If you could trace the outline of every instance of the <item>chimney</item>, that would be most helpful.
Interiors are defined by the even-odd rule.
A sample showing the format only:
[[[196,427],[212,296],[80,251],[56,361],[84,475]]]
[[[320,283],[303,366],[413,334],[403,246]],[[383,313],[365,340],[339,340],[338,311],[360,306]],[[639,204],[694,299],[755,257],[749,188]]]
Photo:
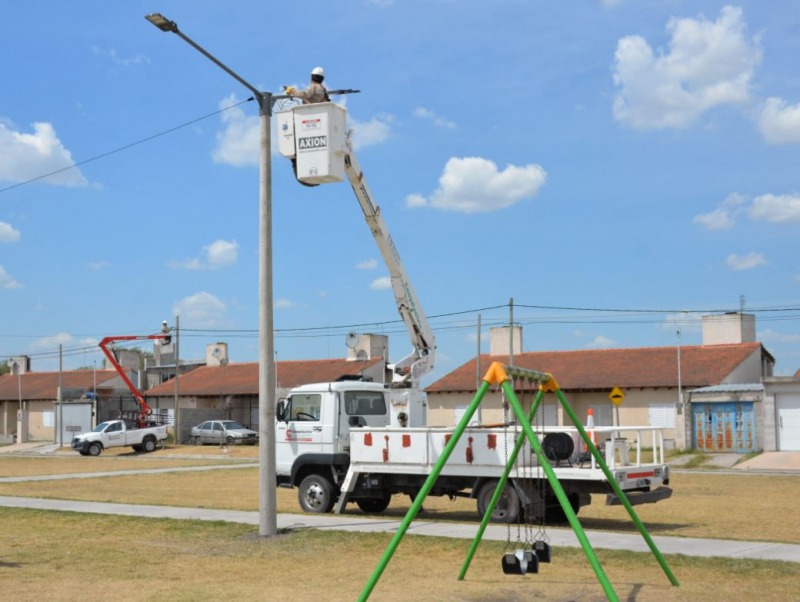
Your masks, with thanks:
[[[225,365],[229,362],[228,353],[228,347],[227,343],[221,342],[207,345],[206,352],[206,366],[220,366]]]
[[[375,334],[363,334],[349,333],[346,338],[346,345],[348,349],[347,361],[361,361],[368,360],[379,357],[388,362],[388,336]]]
[[[511,337],[513,336],[513,354],[516,355],[522,353],[522,326],[514,326],[512,327],[498,327],[490,329],[490,355],[509,355]]]
[[[755,318],[754,314],[745,314],[737,312],[730,312],[720,315],[707,315],[702,318],[703,345],[735,344],[756,342]]]

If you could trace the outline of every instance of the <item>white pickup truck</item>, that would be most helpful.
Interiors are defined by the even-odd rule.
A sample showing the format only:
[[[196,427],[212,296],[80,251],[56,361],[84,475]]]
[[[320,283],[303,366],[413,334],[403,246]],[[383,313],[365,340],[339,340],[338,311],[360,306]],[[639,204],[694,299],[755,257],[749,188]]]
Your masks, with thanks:
[[[92,431],[78,434],[72,439],[71,447],[76,450],[82,455],[99,456],[105,448],[130,446],[136,451],[153,452],[157,447],[162,446],[167,438],[167,426],[158,426],[143,428],[129,428],[124,420],[113,420],[98,424]]]

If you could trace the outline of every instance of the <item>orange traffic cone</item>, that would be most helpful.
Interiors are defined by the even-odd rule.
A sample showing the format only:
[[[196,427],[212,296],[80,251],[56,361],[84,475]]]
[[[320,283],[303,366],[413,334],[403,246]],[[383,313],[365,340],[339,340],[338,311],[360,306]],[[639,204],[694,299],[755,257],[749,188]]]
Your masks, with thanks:
[[[593,412],[593,408],[588,408],[588,412],[586,426],[587,434],[591,439],[596,448],[597,445],[597,436],[594,431],[595,425]],[[584,449],[585,452],[588,452],[588,444],[585,444]]]

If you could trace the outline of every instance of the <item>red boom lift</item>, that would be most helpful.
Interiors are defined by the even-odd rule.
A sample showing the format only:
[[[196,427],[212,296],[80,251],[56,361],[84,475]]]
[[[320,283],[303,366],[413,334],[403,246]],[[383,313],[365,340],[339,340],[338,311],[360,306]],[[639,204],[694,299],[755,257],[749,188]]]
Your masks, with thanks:
[[[171,338],[169,329],[164,321],[161,334],[148,335],[131,335],[109,336],[105,338],[98,344],[114,368],[123,380],[133,395],[139,406],[139,410],[134,417],[138,427],[143,428],[155,422],[153,418],[153,411],[146,402],[143,395],[130,379],[123,368],[118,361],[113,349],[109,349],[108,345],[120,341],[149,340],[160,340],[165,343],[169,343]]]

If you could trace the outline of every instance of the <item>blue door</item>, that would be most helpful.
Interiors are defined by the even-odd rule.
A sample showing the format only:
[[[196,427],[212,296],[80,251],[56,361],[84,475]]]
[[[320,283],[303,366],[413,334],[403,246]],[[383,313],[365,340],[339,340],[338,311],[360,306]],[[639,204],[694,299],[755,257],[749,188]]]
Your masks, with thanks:
[[[748,453],[756,450],[754,411],[754,402],[728,402],[726,403],[693,403],[693,432],[696,449],[707,452],[725,452]]]

